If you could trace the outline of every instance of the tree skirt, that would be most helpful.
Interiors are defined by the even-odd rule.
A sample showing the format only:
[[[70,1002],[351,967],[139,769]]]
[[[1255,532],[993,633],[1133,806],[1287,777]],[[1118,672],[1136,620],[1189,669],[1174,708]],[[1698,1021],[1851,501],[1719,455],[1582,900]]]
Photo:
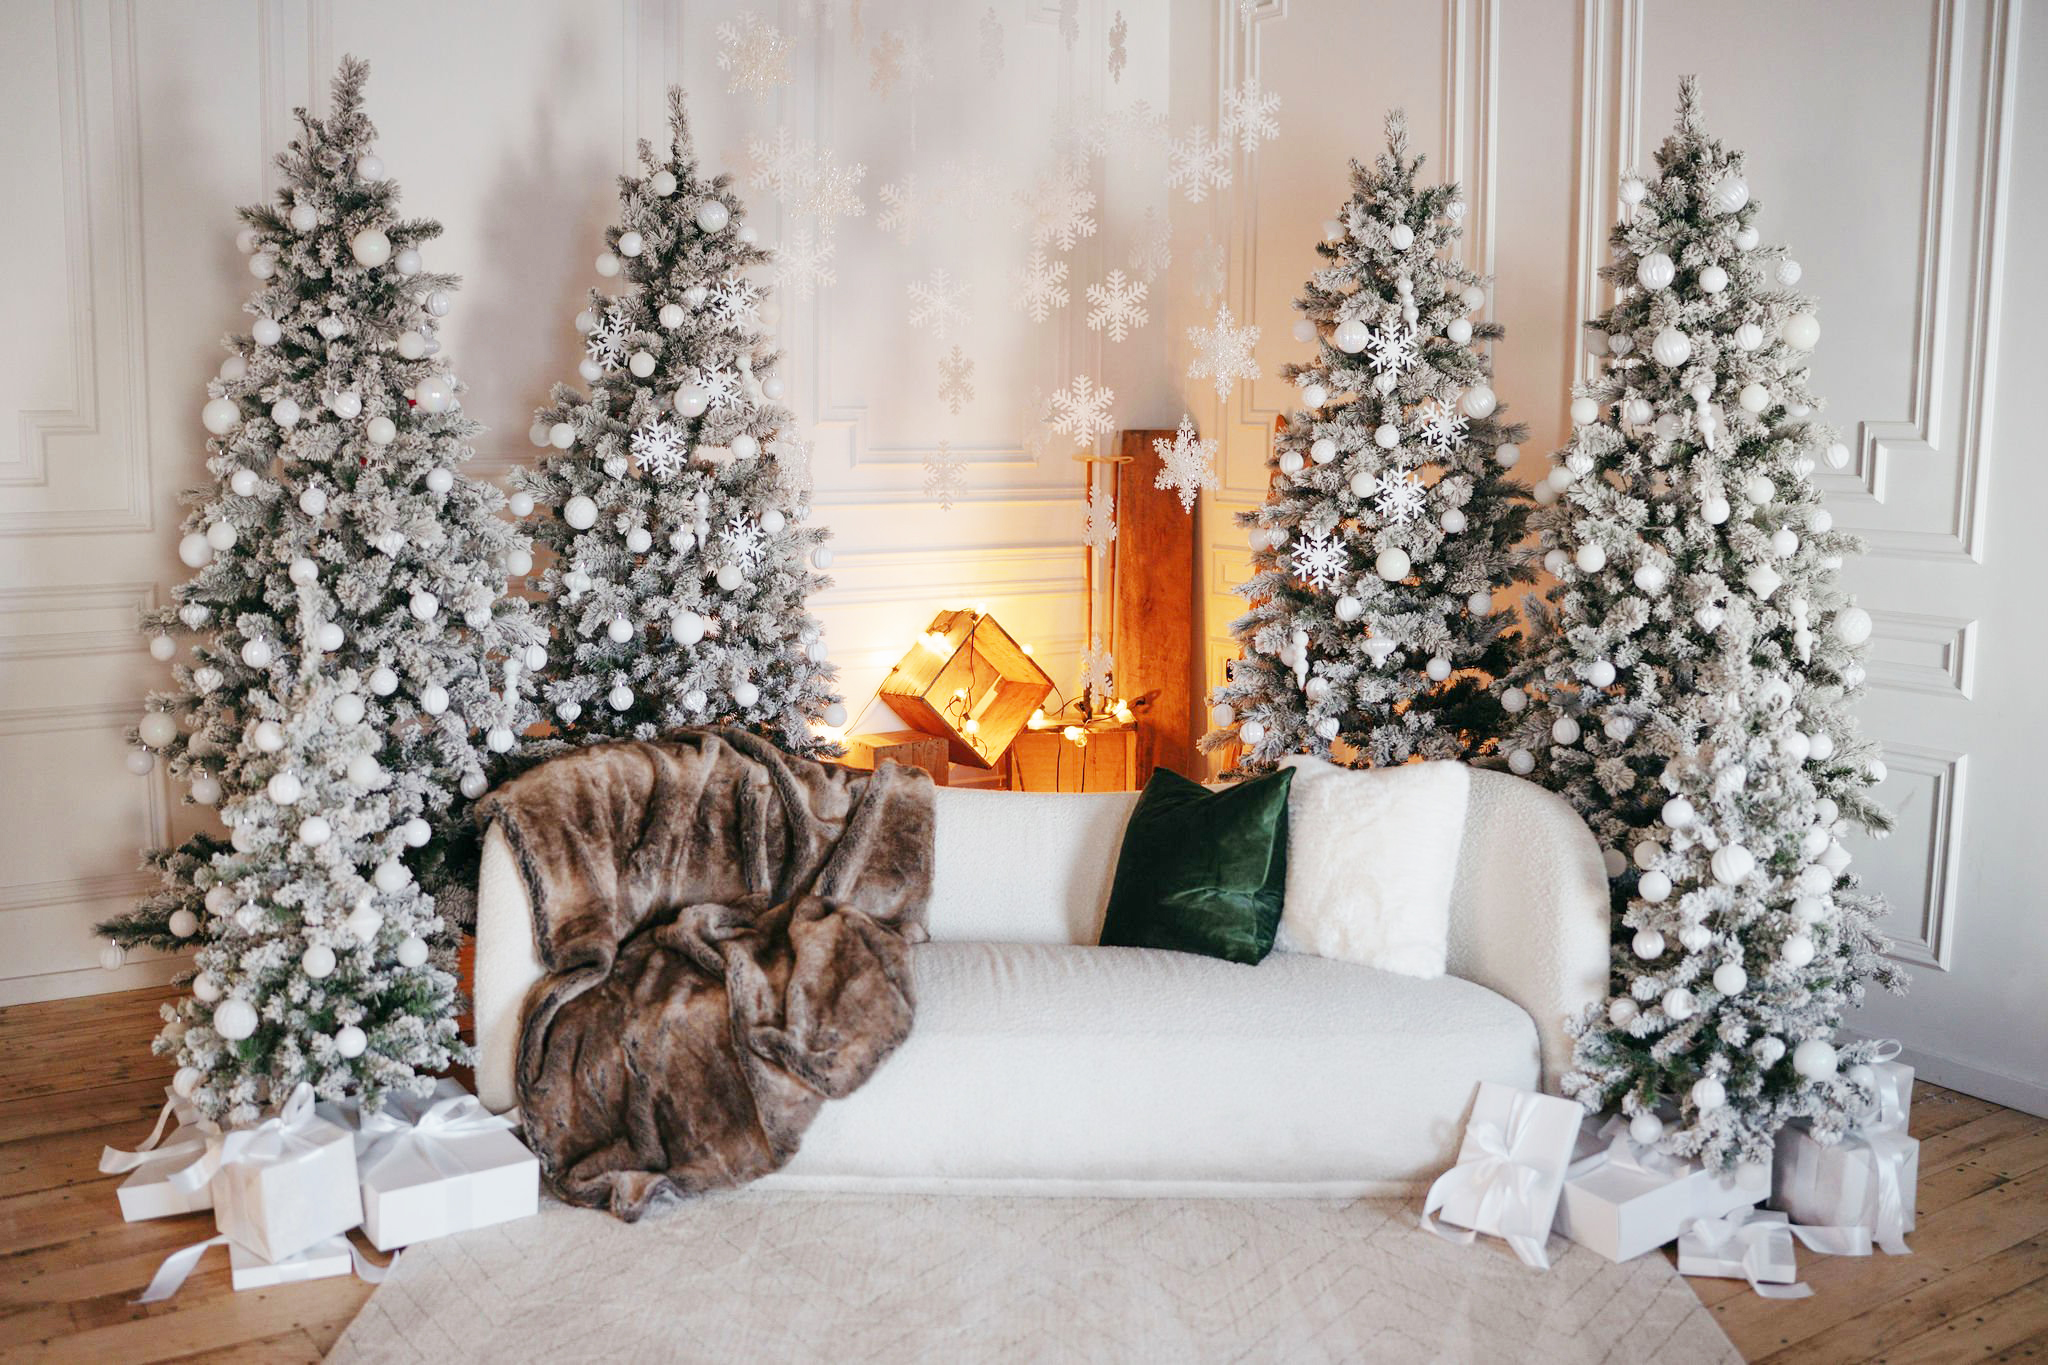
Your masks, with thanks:
[[[862,1361],[1167,1360],[1583,1361],[1738,1362],[1734,1348],[1662,1255],[1618,1266],[1556,1237],[1548,1274],[1526,1269],[1497,1242],[1459,1248],[1416,1228],[1416,1200],[1321,1201],[853,1196],[741,1193],[693,1200],[629,1226],[601,1213],[549,1205],[536,1217],[408,1248],[329,1357],[338,1362],[558,1359]]]

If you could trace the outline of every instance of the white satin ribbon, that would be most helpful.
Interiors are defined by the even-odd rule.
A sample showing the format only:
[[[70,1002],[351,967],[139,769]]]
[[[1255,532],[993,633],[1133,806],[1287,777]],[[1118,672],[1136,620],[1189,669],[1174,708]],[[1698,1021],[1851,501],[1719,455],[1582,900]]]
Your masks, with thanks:
[[[1681,1246],[1681,1256],[1690,1253],[1721,1260],[1736,1260],[1733,1250],[1740,1248],[1739,1267],[1756,1295],[1770,1299],[1796,1299],[1812,1296],[1813,1290],[1802,1282],[1783,1284],[1765,1282],[1759,1277],[1781,1252],[1789,1256],[1793,1237],[1821,1254],[1864,1256],[1870,1254],[1870,1238],[1865,1229],[1844,1227],[1809,1227],[1756,1217],[1757,1210],[1748,1207],[1720,1218],[1693,1220],[1684,1226],[1681,1237],[1696,1239],[1701,1245],[1689,1249]]]
[[[412,1122],[389,1108],[362,1116],[358,1125],[359,1178],[367,1182],[378,1168],[404,1151],[415,1150],[444,1178],[464,1174],[469,1169],[443,1148],[442,1140],[494,1131],[505,1131],[517,1126],[517,1110],[501,1116],[490,1113],[474,1095],[465,1094],[437,1100]]]
[[[166,1257],[135,1304],[147,1304],[168,1299],[179,1291],[209,1249],[230,1244],[230,1237],[222,1234],[177,1250]],[[348,1245],[353,1273],[366,1282],[376,1284],[383,1280],[397,1261],[396,1255],[389,1264],[381,1266],[372,1261],[351,1241]]]
[[[1685,1174],[1690,1163],[1683,1159],[1634,1142],[1629,1135],[1627,1121],[1618,1115],[1609,1119],[1598,1131],[1598,1136],[1610,1140],[1608,1147],[1575,1162],[1566,1169],[1566,1181],[1575,1180],[1598,1170],[1611,1166],[1627,1172],[1653,1178],[1668,1179]]]
[[[320,1121],[314,1111],[314,1096],[311,1086],[301,1082],[276,1114],[255,1127],[208,1134],[200,1157],[169,1177],[171,1185],[190,1193],[205,1187],[222,1167],[242,1161],[274,1161],[286,1155],[315,1148],[306,1131]]]
[[[219,1131],[198,1116],[197,1111],[173,1091],[167,1090],[165,1103],[150,1134],[136,1149],[129,1151],[106,1146],[103,1150],[98,1169],[105,1174],[127,1173],[145,1164],[202,1151],[208,1132]],[[181,1126],[195,1129],[193,1135],[160,1147],[169,1121],[175,1115]]]
[[[1861,1116],[1857,1126],[1867,1129],[1894,1129],[1903,1131],[1907,1118],[1909,1096],[1901,1084],[1902,1076],[1884,1069],[1884,1064],[1895,1060],[1904,1051],[1899,1040],[1887,1039],[1878,1042],[1870,1060],[1874,1070],[1875,1105],[1872,1111]]]
[[[1476,1229],[1451,1229],[1438,1224],[1432,1215],[1453,1196],[1471,1192],[1479,1199],[1473,1222],[1497,1230],[1524,1265],[1544,1270],[1550,1268],[1545,1247],[1550,1219],[1534,1207],[1535,1193],[1546,1177],[1542,1168],[1517,1160],[1516,1155],[1530,1129],[1539,1096],[1519,1093],[1512,1103],[1505,1128],[1490,1121],[1474,1120],[1466,1130],[1467,1146],[1457,1164],[1437,1178],[1428,1192],[1420,1222],[1421,1227],[1461,1246],[1475,1241]]]
[[[1895,1129],[1857,1129],[1845,1135],[1841,1142],[1844,1148],[1862,1147],[1871,1153],[1874,1179],[1877,1185],[1876,1209],[1869,1235],[1889,1255],[1910,1255],[1911,1251],[1904,1241],[1904,1196],[1900,1173],[1911,1152],[1911,1139]]]

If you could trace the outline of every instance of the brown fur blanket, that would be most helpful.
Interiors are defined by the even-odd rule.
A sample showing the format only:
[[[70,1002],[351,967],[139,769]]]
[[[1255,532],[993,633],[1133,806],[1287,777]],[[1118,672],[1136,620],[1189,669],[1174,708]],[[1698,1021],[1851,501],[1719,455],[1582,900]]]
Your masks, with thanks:
[[[933,787],[926,772],[890,763],[871,775],[787,755],[744,731],[707,728],[660,742],[605,742],[541,763],[481,801],[478,821],[501,823],[527,882],[544,977],[527,996],[516,1081],[527,1134],[550,1188],[565,1200],[637,1219],[655,1198],[741,1184],[786,1164],[823,1101],[855,1091],[909,1034],[914,1007],[907,950],[924,939],[933,860]]]

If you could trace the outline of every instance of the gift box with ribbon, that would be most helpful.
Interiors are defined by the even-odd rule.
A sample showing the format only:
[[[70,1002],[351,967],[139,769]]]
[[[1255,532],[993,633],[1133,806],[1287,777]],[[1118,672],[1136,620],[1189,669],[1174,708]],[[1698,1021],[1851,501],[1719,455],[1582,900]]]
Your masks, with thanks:
[[[1727,1172],[1710,1171],[1700,1163],[1635,1144],[1629,1136],[1627,1120],[1617,1115],[1604,1121],[1589,1117],[1583,1124],[1559,1200],[1556,1231],[1612,1260],[1622,1262],[1671,1243],[1691,1221],[1716,1217],[1757,1204],[1771,1195],[1771,1165],[1742,1164]]]
[[[354,1128],[365,1234],[378,1250],[389,1250],[436,1237],[532,1215],[538,1211],[538,1159],[512,1134],[517,1115],[493,1115],[453,1080],[442,1079],[430,1096],[389,1096],[380,1111],[363,1112],[352,1102],[321,1106],[331,1120]]]
[[[1768,1298],[1787,1299],[1809,1297],[1812,1289],[1797,1281],[1795,1237],[1817,1253],[1862,1256],[1870,1254],[1870,1235],[1860,1228],[1812,1227],[1791,1224],[1783,1212],[1744,1208],[1721,1217],[1691,1221],[1678,1239],[1678,1269],[1683,1275],[1746,1279],[1758,1295]]]
[[[116,1190],[119,1203],[125,1221],[138,1221],[208,1209],[213,1205],[209,1186],[188,1189],[172,1184],[171,1176],[203,1154],[208,1136],[219,1134],[217,1127],[201,1117],[189,1101],[166,1087],[166,1101],[149,1136],[131,1152],[106,1146],[98,1163],[101,1173],[129,1175]],[[175,1118],[177,1126],[165,1139],[166,1126]]]
[[[210,1186],[219,1233],[266,1261],[278,1263],[362,1223],[352,1134],[316,1113],[311,1086],[301,1084],[274,1115],[253,1127],[210,1134],[199,1157],[170,1176],[170,1183],[187,1192]]]
[[[1884,1129],[1905,1132],[1909,1123],[1914,1067],[1896,1060],[1903,1047],[1897,1040],[1881,1040],[1869,1064],[1875,1099],[1858,1118],[1858,1126],[1865,1129]]]
[[[1913,1230],[1920,1143],[1899,1128],[1869,1127],[1853,1129],[1834,1144],[1823,1144],[1801,1119],[1782,1128],[1776,1142],[1772,1205],[1804,1224],[1863,1228],[1888,1255],[1910,1254],[1903,1235]]]
[[[1585,1113],[1579,1103],[1491,1082],[1481,1082],[1455,1165],[1433,1183],[1426,1197],[1421,1226],[1452,1241],[1468,1245],[1478,1232],[1502,1237],[1525,1264],[1542,1270],[1549,1267],[1545,1243],[1554,1219],[1562,1184]],[[1456,1224],[1463,1232],[1442,1227],[1433,1217],[1440,1209],[1444,1223]]]
[[[282,1261],[269,1261],[223,1234],[174,1251],[162,1262],[149,1284],[135,1302],[145,1305],[170,1298],[179,1291],[208,1250],[223,1245],[229,1249],[232,1289],[242,1291],[354,1273],[368,1284],[381,1283],[389,1268],[372,1262],[343,1234],[327,1238]]]

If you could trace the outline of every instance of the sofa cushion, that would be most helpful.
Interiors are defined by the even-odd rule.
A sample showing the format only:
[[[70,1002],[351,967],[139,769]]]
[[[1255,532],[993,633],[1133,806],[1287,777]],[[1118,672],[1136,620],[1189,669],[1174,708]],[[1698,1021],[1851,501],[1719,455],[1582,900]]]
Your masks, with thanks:
[[[1163,767],[1153,773],[1126,827],[1100,941],[1105,946],[1162,948],[1255,965],[1271,951],[1287,883],[1288,791],[1294,773],[1283,770],[1215,791]]]
[[[1526,1012],[1490,990],[1453,977],[1424,981],[1314,957],[1274,954],[1256,967],[1152,949],[933,942],[911,954],[919,1014],[910,1039],[857,1093],[823,1106],[794,1161],[765,1184],[789,1187],[982,1188],[1020,1192],[1351,1194],[1424,1182],[1452,1163],[1477,1081],[1535,1088],[1539,1078],[1537,1030]]]
[[[940,788],[935,794],[935,863],[929,926],[932,939],[1092,944],[1098,940],[1125,825],[1140,796],[1135,792],[1085,793],[1014,793],[991,790]]]

